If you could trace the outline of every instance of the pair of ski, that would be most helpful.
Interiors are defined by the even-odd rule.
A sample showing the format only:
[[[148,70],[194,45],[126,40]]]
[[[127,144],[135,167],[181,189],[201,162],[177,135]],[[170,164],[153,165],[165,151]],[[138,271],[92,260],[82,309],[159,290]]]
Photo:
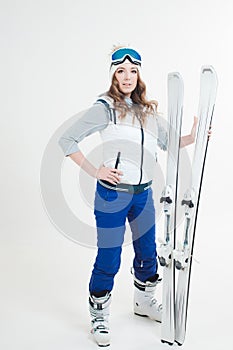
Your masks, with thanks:
[[[208,144],[208,132],[211,126],[217,90],[217,76],[212,66],[203,66],[201,70],[200,85],[200,91],[198,115],[199,121],[197,131],[194,154],[192,164],[190,186],[187,190],[181,203],[177,202],[178,182],[179,164],[179,157],[182,117],[183,111],[183,94],[184,90],[182,76],[178,73],[170,73],[168,76],[168,120],[169,126],[167,167],[166,184],[160,201],[164,206],[165,225],[164,226],[164,239],[158,249],[158,253],[160,264],[163,268],[163,309],[161,329],[161,342],[171,344],[176,343],[181,346],[185,340],[190,280],[193,254],[196,226],[199,202]],[[177,244],[176,233],[177,210],[178,205],[182,205],[184,209],[184,232],[181,244]],[[178,275],[177,281],[174,279]]]

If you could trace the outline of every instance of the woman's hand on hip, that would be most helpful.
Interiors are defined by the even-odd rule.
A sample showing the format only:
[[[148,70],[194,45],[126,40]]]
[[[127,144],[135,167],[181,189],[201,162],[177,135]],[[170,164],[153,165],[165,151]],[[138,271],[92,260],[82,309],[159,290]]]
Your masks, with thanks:
[[[96,174],[96,178],[99,179],[107,181],[115,185],[115,184],[120,183],[121,180],[120,177],[121,176],[123,175],[122,171],[119,170],[114,168],[109,168],[107,167],[103,166],[99,168]]]

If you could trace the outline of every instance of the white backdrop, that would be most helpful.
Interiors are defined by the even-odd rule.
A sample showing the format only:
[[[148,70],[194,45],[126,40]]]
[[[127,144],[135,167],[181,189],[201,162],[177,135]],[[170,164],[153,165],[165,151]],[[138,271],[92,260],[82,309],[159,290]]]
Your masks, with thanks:
[[[194,263],[188,320],[188,330],[184,349],[218,349],[228,346],[231,337],[232,311],[232,287],[231,254],[232,250],[231,203],[232,190],[231,181],[233,175],[230,152],[232,145],[232,99],[231,82],[233,77],[232,62],[233,5],[231,0],[144,0],[93,1],[55,0],[0,0],[1,50],[0,80],[1,96],[1,178],[0,315],[0,347],[4,349],[67,349],[92,349],[97,348],[89,336],[89,320],[87,308],[87,286],[95,254],[95,250],[74,243],[60,234],[50,221],[42,204],[40,192],[40,167],[46,145],[59,126],[76,113],[90,106],[98,94],[108,89],[108,54],[115,43],[130,44],[142,53],[144,63],[143,76],[147,84],[150,95],[159,101],[160,111],[166,113],[166,82],[168,71],[179,71],[183,76],[185,87],[183,134],[188,133],[197,110],[200,68],[204,63],[213,65],[218,74],[219,84],[213,127],[213,135],[209,148],[202,194],[195,251],[195,257],[200,263]],[[116,279],[112,309],[112,349],[139,349],[143,346],[148,349],[166,349],[159,341],[160,326],[147,320],[136,319],[131,313],[132,281],[129,271],[132,257],[132,246],[126,246],[123,253],[121,269]],[[69,162],[70,173],[74,175],[74,167]]]

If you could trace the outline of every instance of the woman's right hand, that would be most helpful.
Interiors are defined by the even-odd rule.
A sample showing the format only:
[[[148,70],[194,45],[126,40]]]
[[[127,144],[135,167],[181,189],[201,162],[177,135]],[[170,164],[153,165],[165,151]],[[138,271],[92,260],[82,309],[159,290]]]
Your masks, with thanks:
[[[122,171],[119,170],[114,168],[110,168],[103,166],[99,168],[96,174],[96,178],[99,179],[107,181],[115,185],[121,181],[120,176],[124,175],[123,174]]]

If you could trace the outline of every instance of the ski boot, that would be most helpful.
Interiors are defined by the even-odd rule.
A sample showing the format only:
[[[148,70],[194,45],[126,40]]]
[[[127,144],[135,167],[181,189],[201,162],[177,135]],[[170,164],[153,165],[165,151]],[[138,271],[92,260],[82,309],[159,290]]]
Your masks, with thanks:
[[[148,281],[144,282],[142,282],[134,277],[134,284],[135,288],[134,295],[134,313],[139,316],[147,317],[158,322],[161,322],[162,316],[162,306],[157,300],[154,296],[155,291],[158,284],[161,280],[157,274],[155,277],[155,281],[153,282]]]
[[[105,296],[101,297],[96,297],[92,295],[90,295],[89,300],[89,307],[91,318],[91,323],[92,327],[91,332],[93,335],[94,339],[99,346],[102,347],[106,347],[110,345],[110,335],[108,317],[109,319],[109,312],[111,300],[111,294],[106,294]]]

